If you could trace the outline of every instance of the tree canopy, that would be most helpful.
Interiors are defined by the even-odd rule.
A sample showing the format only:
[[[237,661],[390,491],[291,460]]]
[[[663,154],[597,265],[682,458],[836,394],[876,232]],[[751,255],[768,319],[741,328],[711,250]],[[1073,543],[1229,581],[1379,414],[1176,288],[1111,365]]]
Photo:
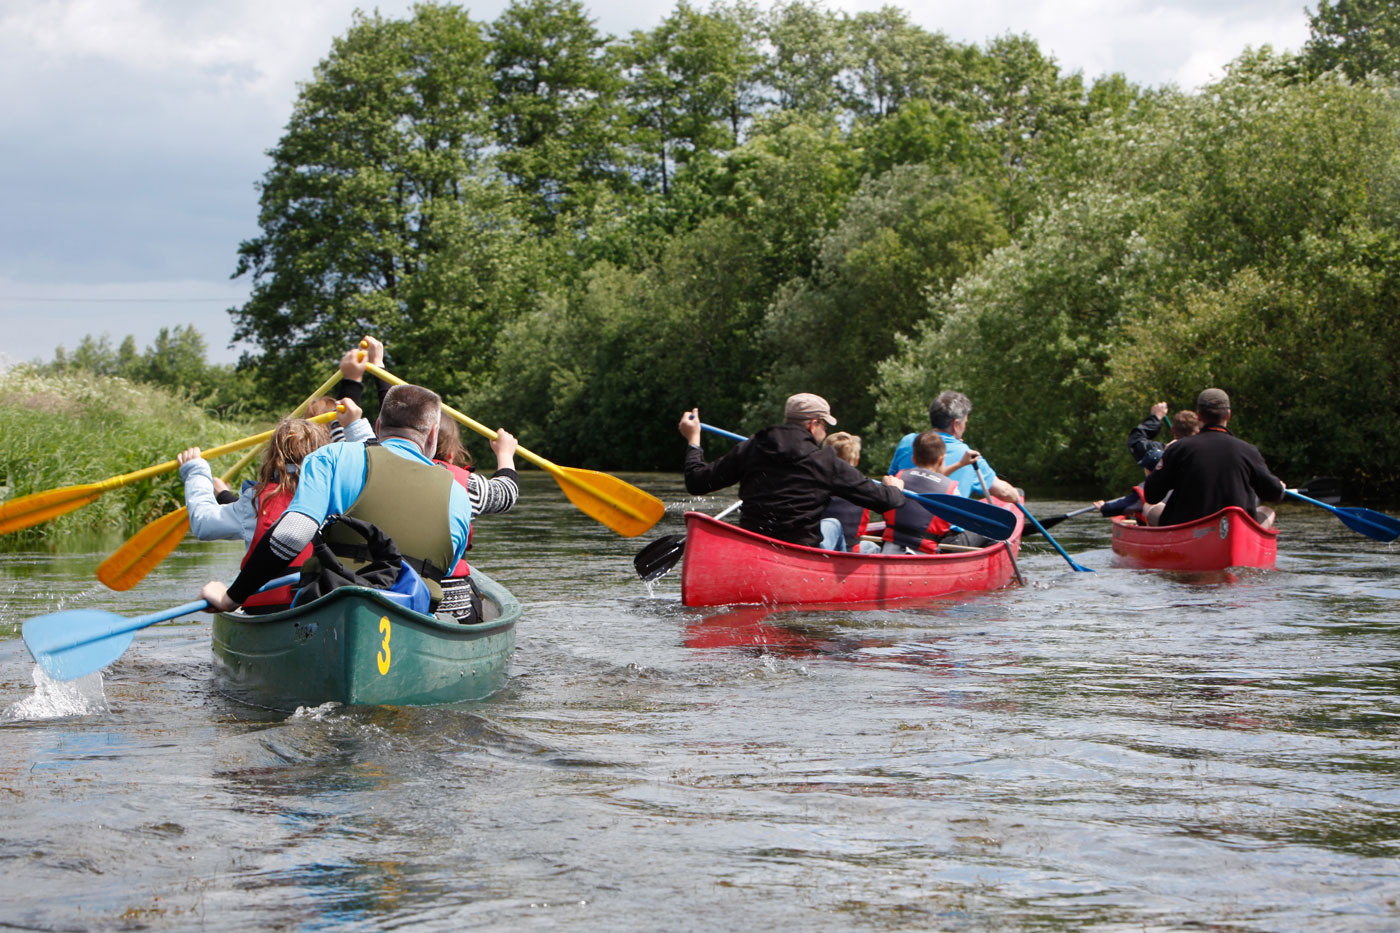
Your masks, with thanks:
[[[1248,49],[1215,84],[1190,92],[1068,73],[1028,35],[1011,33],[968,45],[919,27],[895,6],[849,15],[803,0],[761,9],[740,0],[659,11],[656,26],[618,38],[601,33],[580,0],[514,0],[493,22],[475,22],[463,8],[425,2],[403,18],[358,14],[301,90],[261,186],[261,233],[240,246],[236,274],[251,277],[252,298],[232,312],[265,396],[293,400],[362,332],[385,339],[395,373],[438,388],[479,419],[505,425],[554,458],[601,468],[676,468],[676,413],[697,404],[710,422],[747,432],[777,419],[784,394],[810,390],[830,397],[843,428],[865,433],[872,460],[901,433],[921,426],[930,397],[951,387],[975,399],[977,444],[1018,481],[1124,481],[1133,473],[1122,439],[1156,399],[1184,408],[1207,381],[1233,392],[1241,427],[1283,475],[1338,471],[1377,485],[1396,478],[1400,457],[1388,420],[1399,399],[1394,281],[1400,167],[1397,163],[1397,14],[1378,0],[1321,0],[1300,54]]]

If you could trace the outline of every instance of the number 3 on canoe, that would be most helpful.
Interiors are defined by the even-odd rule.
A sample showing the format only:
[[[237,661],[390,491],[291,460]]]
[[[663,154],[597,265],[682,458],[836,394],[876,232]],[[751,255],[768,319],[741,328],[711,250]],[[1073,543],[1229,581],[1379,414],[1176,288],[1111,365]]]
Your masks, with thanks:
[[[379,624],[379,629],[383,634],[382,649],[377,656],[378,671],[382,675],[387,675],[391,662],[390,640],[391,636],[391,623],[387,616],[383,616]]]

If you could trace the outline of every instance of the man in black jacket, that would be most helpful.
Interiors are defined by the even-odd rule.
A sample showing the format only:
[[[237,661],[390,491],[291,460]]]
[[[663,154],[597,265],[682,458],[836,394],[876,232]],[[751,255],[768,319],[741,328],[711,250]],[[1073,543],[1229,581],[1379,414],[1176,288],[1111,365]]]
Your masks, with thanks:
[[[1160,525],[1178,524],[1210,515],[1228,506],[1238,506],[1253,514],[1267,527],[1273,523],[1274,511],[1259,506],[1260,501],[1277,502],[1283,498],[1285,485],[1271,473],[1257,447],[1235,437],[1226,429],[1231,413],[1229,397],[1222,389],[1208,388],[1199,394],[1196,410],[1203,428],[1196,436],[1181,438],[1166,448],[1160,467],[1148,475],[1143,487],[1146,503],[1157,503],[1170,495],[1160,519]]]
[[[826,401],[819,396],[804,392],[790,397],[785,404],[785,423],[762,430],[712,463],[705,462],[699,443],[701,430],[698,408],[685,413],[678,426],[689,445],[685,460],[686,489],[693,495],[705,494],[738,483],[743,506],[740,525],[747,530],[792,543],[816,547],[820,544],[820,520],[833,494],[861,506],[882,512],[897,508],[904,500],[901,479],[888,475],[878,485],[837,455],[833,448],[820,446],[829,425],[837,424]]]

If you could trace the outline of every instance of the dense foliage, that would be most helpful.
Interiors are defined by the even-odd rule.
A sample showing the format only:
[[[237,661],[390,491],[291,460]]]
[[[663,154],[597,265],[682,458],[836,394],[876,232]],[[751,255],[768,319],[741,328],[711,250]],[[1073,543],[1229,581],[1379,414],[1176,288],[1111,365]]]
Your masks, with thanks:
[[[261,235],[241,245],[237,273],[251,277],[253,298],[234,312],[239,335],[258,349],[243,360],[271,401],[295,402],[343,347],[365,330],[385,338],[393,371],[442,390],[474,417],[512,427],[531,446],[565,462],[608,468],[676,468],[678,411],[697,404],[711,423],[748,431],[775,420],[782,396],[801,389],[829,395],[843,427],[866,433],[872,463],[901,432],[921,426],[929,398],[944,387],[965,390],[977,403],[970,436],[1014,481],[1119,481],[1132,476],[1122,439],[1156,399],[1184,408],[1207,382],[1234,393],[1239,432],[1260,445],[1286,480],[1324,471],[1378,484],[1400,477],[1400,447],[1390,426],[1400,401],[1396,313],[1400,175],[1396,85],[1400,37],[1394,5],[1376,0],[1322,0],[1311,17],[1312,37],[1299,55],[1247,50],[1218,82],[1194,92],[1136,87],[1115,74],[1086,85],[1021,34],[968,46],[915,26],[895,7],[848,16],[799,0],[760,10],[740,0],[699,8],[682,1],[653,28],[617,38],[599,33],[580,0],[513,0],[494,22],[476,22],[460,7],[423,3],[404,19],[359,14],[303,88],[261,187]]]

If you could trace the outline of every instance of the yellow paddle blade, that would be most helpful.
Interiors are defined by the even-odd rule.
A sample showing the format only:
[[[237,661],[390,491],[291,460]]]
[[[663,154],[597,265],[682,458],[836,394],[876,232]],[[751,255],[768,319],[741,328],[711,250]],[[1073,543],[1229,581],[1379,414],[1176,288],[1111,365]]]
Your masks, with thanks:
[[[148,524],[99,565],[96,573],[98,580],[111,589],[118,591],[130,590],[179,545],[190,528],[187,508],[182,507]]]
[[[111,487],[101,483],[94,483],[65,487],[26,495],[0,503],[0,534],[21,530],[44,522],[82,507],[94,501]]]
[[[649,531],[664,514],[665,506],[658,498],[607,473],[571,467],[556,467],[555,477],[570,502],[586,514],[624,537],[635,537]]]

